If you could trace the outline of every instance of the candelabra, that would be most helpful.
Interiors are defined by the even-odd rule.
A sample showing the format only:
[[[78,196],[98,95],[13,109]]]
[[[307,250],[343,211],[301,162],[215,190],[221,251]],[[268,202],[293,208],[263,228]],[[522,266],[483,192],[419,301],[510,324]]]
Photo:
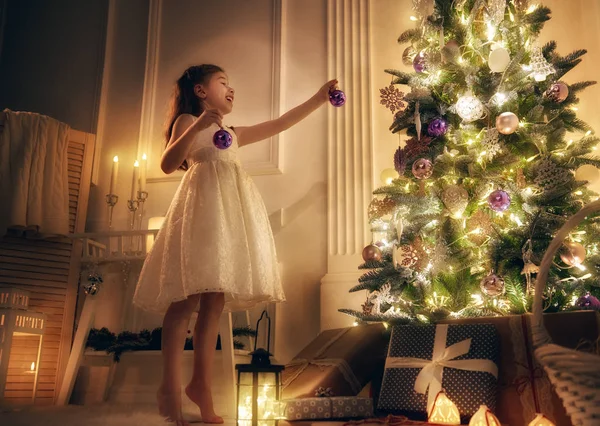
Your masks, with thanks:
[[[139,208],[139,219],[138,230],[141,230],[142,223],[144,212],[144,204],[148,197],[148,193],[147,191],[143,191],[139,190],[141,191],[137,191],[137,200]]]
[[[128,199],[127,204],[128,208],[131,213],[131,218],[130,229],[134,231],[136,212],[138,209],[138,203],[137,199]],[[132,234],[130,241],[130,250],[132,253],[136,251],[136,248],[134,248],[134,237]]]
[[[112,219],[113,209],[116,204],[117,204],[118,200],[118,196],[115,194],[106,194],[106,201],[108,205],[109,215],[108,224],[109,228],[109,232],[111,230],[112,226]]]

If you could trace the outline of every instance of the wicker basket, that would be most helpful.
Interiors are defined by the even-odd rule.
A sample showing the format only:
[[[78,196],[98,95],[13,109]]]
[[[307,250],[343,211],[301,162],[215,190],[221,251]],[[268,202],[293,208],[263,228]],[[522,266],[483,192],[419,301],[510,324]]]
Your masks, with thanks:
[[[600,426],[600,356],[593,354],[577,351],[553,344],[543,324],[542,307],[542,295],[555,254],[571,230],[584,220],[585,216],[600,210],[600,199],[584,207],[567,221],[559,231],[549,246],[542,260],[535,287],[535,296],[533,306],[533,318],[532,331],[536,357],[547,373],[553,385],[574,425]]]

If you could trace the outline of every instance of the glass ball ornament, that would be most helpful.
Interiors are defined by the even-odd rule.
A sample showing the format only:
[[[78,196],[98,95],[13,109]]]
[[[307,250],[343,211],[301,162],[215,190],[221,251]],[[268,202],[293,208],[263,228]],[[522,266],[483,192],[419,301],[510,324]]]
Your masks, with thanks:
[[[471,122],[479,119],[483,116],[484,112],[484,107],[481,101],[476,97],[471,94],[467,94],[459,98],[456,103],[455,107],[458,115],[466,122]]]
[[[232,137],[230,133],[223,129],[219,129],[213,136],[213,143],[217,148],[222,149],[226,149],[230,147],[232,143]]]
[[[554,83],[546,90],[545,95],[548,99],[554,102],[560,103],[566,100],[569,94],[569,89],[567,85],[563,82],[558,81]]]
[[[442,136],[446,134],[448,130],[448,123],[445,119],[440,117],[441,118],[436,118],[430,121],[428,125],[427,130],[428,134],[433,137],[438,137]]]
[[[415,56],[412,63],[414,71],[418,73],[422,73],[426,71],[427,67],[427,59],[425,53],[422,51],[415,55]]]
[[[511,199],[509,195],[506,191],[498,189],[492,192],[488,197],[488,204],[491,209],[497,212],[502,212],[508,209],[511,203]]]
[[[560,257],[563,262],[569,266],[576,266],[581,264],[585,259],[586,255],[586,251],[583,245],[577,242],[571,241],[565,241],[561,249]]]
[[[514,133],[517,129],[519,125],[519,119],[514,113],[510,112],[505,112],[501,114],[496,118],[496,127],[499,133],[507,135]]]
[[[373,244],[370,244],[365,247],[362,252],[362,256],[364,261],[366,262],[371,261],[380,261],[381,259],[382,254],[381,249],[377,246]]]
[[[586,295],[582,296],[576,301],[575,306],[585,310],[593,310],[600,311],[600,300],[588,292]]]
[[[425,158],[422,158],[415,161],[412,166],[412,172],[415,178],[422,180],[422,179],[426,179],[432,176],[433,172],[433,165],[431,161]]]
[[[416,52],[413,46],[408,46],[403,52],[402,56],[402,60],[403,64],[408,66],[413,65],[413,63]]]
[[[329,99],[331,104],[336,107],[340,107],[344,105],[346,101],[346,96],[344,92],[338,89],[336,89],[329,92]]]
[[[499,73],[504,72],[508,66],[510,62],[510,55],[507,49],[501,47],[497,47],[496,49],[491,51],[488,58],[488,64],[492,72]]]
[[[486,295],[490,297],[495,297],[503,295],[505,292],[505,283],[503,278],[493,273],[492,273],[484,277],[480,282],[480,290]]]

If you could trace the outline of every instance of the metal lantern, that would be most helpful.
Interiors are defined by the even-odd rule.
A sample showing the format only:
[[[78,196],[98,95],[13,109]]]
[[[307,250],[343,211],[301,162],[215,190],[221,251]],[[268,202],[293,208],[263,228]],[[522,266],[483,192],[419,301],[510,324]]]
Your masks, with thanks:
[[[0,292],[0,401],[6,398],[6,391],[10,391],[10,383],[14,380],[20,383],[18,394],[28,393],[31,389],[31,401],[35,403],[42,344],[46,321],[46,314],[27,310],[30,297],[29,292],[21,289],[1,287]],[[34,347],[37,342],[37,348],[35,352],[26,349]]]
[[[265,315],[268,323],[267,349],[262,348],[256,349],[257,339],[255,339],[254,351],[250,355],[252,356],[250,364],[237,364],[235,368],[238,372],[237,387],[237,413],[236,418],[238,426],[275,426],[281,417],[281,407],[280,403],[281,389],[281,371],[285,369],[283,365],[273,365],[270,361],[270,337],[271,321],[267,312],[263,311],[256,325],[257,334],[259,324]]]

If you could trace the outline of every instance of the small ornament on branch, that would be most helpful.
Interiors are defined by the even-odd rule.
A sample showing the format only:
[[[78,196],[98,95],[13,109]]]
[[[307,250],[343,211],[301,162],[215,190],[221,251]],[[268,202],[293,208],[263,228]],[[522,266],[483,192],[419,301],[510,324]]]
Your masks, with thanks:
[[[454,218],[458,218],[462,216],[468,204],[468,194],[467,190],[462,187],[458,185],[450,185],[444,189],[441,196],[441,200],[450,213]]]
[[[488,128],[481,142],[482,148],[485,153],[484,157],[489,161],[490,161],[497,155],[501,152],[502,148],[499,138],[499,131],[495,128]]]
[[[374,261],[380,261],[381,259],[382,253],[380,248],[375,245],[371,244],[366,246],[363,250],[362,255],[363,259],[365,262]]]
[[[503,278],[492,272],[482,279],[480,283],[480,288],[482,292],[486,295],[490,297],[497,297],[503,295],[505,292],[505,283]]]
[[[436,137],[440,137],[446,134],[448,130],[448,123],[443,117],[439,117],[430,121],[427,128],[427,132],[430,136],[434,138]]]
[[[400,111],[404,109],[406,105],[403,101],[404,93],[400,91],[397,87],[390,83],[388,87],[380,89],[380,103],[386,107],[386,108],[390,109],[391,113],[395,113],[396,111]]]
[[[550,191],[555,189],[567,183],[573,179],[572,173],[568,170],[557,165],[549,156],[545,156],[535,165],[534,172],[536,176],[534,182],[545,190]]]
[[[575,306],[576,306],[582,309],[589,310],[593,310],[600,311],[600,300],[588,292],[586,295],[582,296],[576,301]]]
[[[387,215],[391,215],[395,209],[396,205],[395,201],[390,197],[386,197],[382,199],[377,198],[373,198],[369,205],[368,210],[369,221],[371,222],[375,220],[380,219]]]
[[[541,47],[535,46],[532,51],[531,55],[531,59],[530,66],[532,70],[531,75],[537,82],[545,81],[548,75],[555,73],[556,71],[552,65],[548,63],[543,55]]]
[[[569,89],[567,85],[563,82],[559,81],[554,83],[546,90],[545,95],[548,99],[552,101],[557,103],[561,103],[566,100],[569,94]]]
[[[510,112],[505,112],[501,114],[496,118],[496,129],[504,135],[509,135],[513,133],[518,129],[519,123],[519,119],[514,113]]]
[[[454,107],[458,115],[462,118],[464,122],[468,123],[480,119],[484,114],[484,106],[480,100],[471,93],[467,93],[467,94],[460,97],[457,101]]]
[[[503,47],[499,46],[490,52],[488,59],[488,64],[491,71],[495,73],[500,73],[504,72],[510,63],[510,55],[507,49]]]
[[[524,265],[521,275],[525,275],[526,281],[526,293],[529,295],[533,294],[534,284],[532,279],[532,275],[537,274],[540,270],[538,265],[534,264],[532,260],[533,256],[532,242],[529,238],[522,248],[522,254]]]
[[[433,173],[433,166],[432,162],[428,159],[424,158],[420,158],[413,163],[412,168],[412,173],[414,177],[420,180],[427,179],[431,177]]]
[[[508,209],[510,205],[511,201],[509,194],[503,190],[499,189],[492,192],[488,197],[488,204],[491,209],[497,212],[502,212]]]
[[[487,5],[485,8],[486,16],[489,20],[492,26],[497,27],[504,19],[505,12],[506,6],[506,0],[488,0]]]
[[[586,251],[583,245],[577,242],[571,241],[565,241],[561,249],[560,256],[561,260],[570,267],[577,266],[581,265],[585,259],[586,255]]]

